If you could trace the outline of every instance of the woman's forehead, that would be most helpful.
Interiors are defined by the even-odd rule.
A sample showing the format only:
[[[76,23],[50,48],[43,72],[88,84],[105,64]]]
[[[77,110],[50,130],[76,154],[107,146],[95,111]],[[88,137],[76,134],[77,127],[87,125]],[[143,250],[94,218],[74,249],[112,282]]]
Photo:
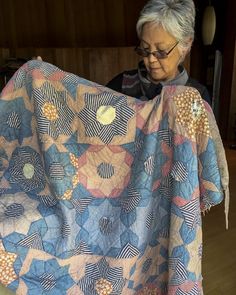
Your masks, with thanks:
[[[144,24],[144,26],[143,26],[140,40],[148,45],[152,44],[159,45],[163,45],[175,42],[176,40],[175,38],[162,27],[162,25],[151,22]]]

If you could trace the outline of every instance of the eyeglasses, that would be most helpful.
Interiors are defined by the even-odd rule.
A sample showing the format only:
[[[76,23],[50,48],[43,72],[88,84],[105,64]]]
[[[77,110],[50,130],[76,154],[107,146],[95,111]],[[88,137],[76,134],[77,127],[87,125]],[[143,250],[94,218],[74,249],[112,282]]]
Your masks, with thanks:
[[[159,50],[151,52],[149,50],[145,49],[142,48],[138,46],[135,48],[135,52],[139,55],[143,57],[148,57],[151,53],[155,58],[160,59],[166,59],[168,56],[174,49],[178,44],[180,42],[177,42],[169,51]]]

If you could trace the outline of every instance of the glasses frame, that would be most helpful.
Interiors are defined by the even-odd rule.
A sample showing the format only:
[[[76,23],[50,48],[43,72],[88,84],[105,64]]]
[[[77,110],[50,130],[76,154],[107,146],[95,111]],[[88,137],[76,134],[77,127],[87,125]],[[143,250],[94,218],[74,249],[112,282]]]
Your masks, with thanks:
[[[178,41],[177,41],[172,48],[168,51],[167,52],[163,50],[159,50],[153,51],[152,52],[146,49],[141,48],[140,46],[136,46],[134,50],[138,55],[144,57],[148,57],[151,53],[155,58],[160,59],[164,59],[168,58],[169,55],[179,43]]]

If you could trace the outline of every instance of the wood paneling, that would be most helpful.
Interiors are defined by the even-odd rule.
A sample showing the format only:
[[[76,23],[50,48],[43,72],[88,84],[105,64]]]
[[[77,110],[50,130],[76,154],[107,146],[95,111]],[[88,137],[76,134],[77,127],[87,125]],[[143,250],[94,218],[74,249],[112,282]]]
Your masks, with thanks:
[[[15,56],[22,58],[30,59],[34,56],[41,56],[44,61],[51,63],[66,71],[76,74],[82,77],[104,85],[117,74],[127,69],[131,69],[136,68],[139,58],[134,52],[134,47],[120,47],[110,48],[112,47],[104,48],[99,47],[97,48],[18,48],[14,50]],[[5,49],[0,49],[0,61],[9,56],[9,50]]]
[[[134,52],[134,47],[113,47],[81,48],[33,48],[30,47],[26,48],[18,48],[14,50],[14,56],[29,59],[36,56],[41,56],[44,61],[51,63],[66,71],[71,72],[85,78],[98,83],[104,85],[117,74],[125,70],[137,68],[137,64],[140,59]],[[7,57],[7,54],[12,50],[2,49],[2,52],[0,49],[0,59],[2,53],[2,59]],[[189,73],[190,61],[190,57],[188,56],[185,62],[185,67]]]
[[[4,63],[6,59],[7,58],[8,58],[10,53],[9,49],[5,48],[0,48],[0,65]]]
[[[13,48],[22,47],[90,47],[125,46],[135,45],[137,41],[135,26],[141,7],[145,4],[146,0],[54,0],[0,0],[0,23],[1,27],[0,34],[0,47],[9,47]]]

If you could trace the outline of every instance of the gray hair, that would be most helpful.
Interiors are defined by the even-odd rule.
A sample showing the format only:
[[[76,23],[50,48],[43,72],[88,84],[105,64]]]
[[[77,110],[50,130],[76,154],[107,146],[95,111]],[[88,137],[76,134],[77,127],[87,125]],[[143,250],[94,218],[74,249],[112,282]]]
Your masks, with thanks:
[[[179,42],[178,46],[184,57],[190,49],[192,42],[191,42],[194,38],[195,14],[195,6],[193,0],[149,0],[142,10],[139,18],[136,25],[137,34],[139,38],[141,38],[142,30],[145,23],[152,22],[162,26],[164,30],[173,36]]]

